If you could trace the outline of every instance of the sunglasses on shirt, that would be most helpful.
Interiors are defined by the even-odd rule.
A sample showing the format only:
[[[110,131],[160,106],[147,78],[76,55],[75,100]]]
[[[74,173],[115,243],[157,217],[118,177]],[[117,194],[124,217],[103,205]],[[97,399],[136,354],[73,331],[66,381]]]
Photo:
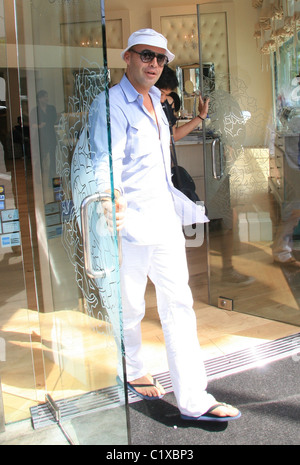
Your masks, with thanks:
[[[169,61],[167,56],[163,54],[158,54],[150,50],[144,50],[140,52],[137,51],[131,48],[130,52],[133,52],[139,55],[140,55],[141,61],[144,63],[149,63],[153,61],[155,57],[157,60],[158,65],[162,67],[162,66],[167,65]]]

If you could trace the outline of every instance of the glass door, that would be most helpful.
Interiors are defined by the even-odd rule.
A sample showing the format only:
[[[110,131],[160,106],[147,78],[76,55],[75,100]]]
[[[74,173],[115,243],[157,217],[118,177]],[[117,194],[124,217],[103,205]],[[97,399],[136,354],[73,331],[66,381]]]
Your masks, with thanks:
[[[35,389],[39,404],[30,408],[34,429],[57,423],[69,441],[76,444],[128,444],[126,391],[119,378],[126,379],[123,367],[122,321],[119,276],[119,262],[121,258],[115,224],[109,227],[103,213],[103,201],[110,202],[114,213],[113,178],[110,151],[109,105],[108,98],[109,76],[107,65],[104,2],[99,0],[77,1],[14,0],[14,13],[16,24],[17,89],[20,97],[21,158],[24,170],[23,198],[26,192],[30,234],[26,252],[32,254],[36,307],[24,305],[28,313],[37,318],[37,325],[30,335],[31,351],[39,353],[39,364],[34,367]],[[97,185],[93,175],[92,155],[89,140],[89,115],[92,102],[101,93],[97,110],[103,117],[102,143],[108,148],[100,161],[106,166],[103,182],[110,188],[104,194]]]
[[[215,4],[202,4],[197,6],[199,41],[200,70],[206,62],[213,62],[214,73],[210,76],[202,75],[200,91],[210,98],[210,111],[203,130],[205,170],[205,200],[209,218],[209,286],[211,304],[226,310],[242,312],[295,325],[300,325],[299,224],[299,146],[298,103],[294,105],[288,97],[287,108],[280,108],[280,116],[284,124],[278,125],[275,119],[273,90],[277,88],[277,105],[279,101],[279,72],[282,79],[286,66],[286,57],[281,56],[281,65],[279,69],[280,60],[272,53],[261,57],[259,47],[254,51],[259,55],[245,59],[245,51],[253,48],[253,34],[243,34],[243,40],[236,38],[238,17],[247,24],[245,5]],[[281,83],[282,92],[298,73],[298,50],[288,77],[290,82]],[[214,24],[211,30],[207,31],[207,24]]]
[[[20,119],[20,105],[18,79],[18,72],[15,61],[12,57],[12,53],[16,51],[14,23],[14,9],[7,9],[8,3],[1,0],[0,5],[0,160],[0,270],[1,282],[0,305],[0,386],[1,395],[0,416],[4,416],[0,423],[9,423],[29,417],[29,407],[39,402],[36,388],[38,384],[43,391],[44,386],[44,378],[42,368],[36,373],[36,367],[42,367],[42,360],[37,345],[37,336],[39,327],[31,251],[30,230],[28,220],[28,212],[27,197],[20,195],[22,191],[26,193],[25,172]]]

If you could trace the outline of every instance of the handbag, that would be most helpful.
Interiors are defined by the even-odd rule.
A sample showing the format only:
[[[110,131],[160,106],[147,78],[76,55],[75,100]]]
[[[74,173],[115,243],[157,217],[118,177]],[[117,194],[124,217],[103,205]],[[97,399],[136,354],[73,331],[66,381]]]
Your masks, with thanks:
[[[168,120],[171,139],[171,157],[173,165],[171,169],[172,177],[172,182],[175,188],[179,190],[185,195],[192,201],[196,203],[201,201],[196,192],[196,187],[194,182],[191,176],[184,167],[178,165],[177,160],[173,130],[174,119],[172,118],[173,114],[170,105],[166,104],[168,103],[164,101],[163,108]],[[207,210],[205,206],[205,211],[207,215]]]
[[[172,173],[172,180],[174,187],[181,191],[183,193],[191,200],[195,202],[200,201],[200,199],[197,194],[195,190],[195,184],[192,178],[185,168],[177,165],[172,167],[171,171]]]
[[[196,187],[194,182],[191,176],[184,167],[178,165],[172,128],[170,125],[171,141],[171,157],[173,165],[171,169],[172,175],[172,180],[174,187],[181,191],[184,194],[191,200],[196,203],[196,202],[201,201],[196,192]]]

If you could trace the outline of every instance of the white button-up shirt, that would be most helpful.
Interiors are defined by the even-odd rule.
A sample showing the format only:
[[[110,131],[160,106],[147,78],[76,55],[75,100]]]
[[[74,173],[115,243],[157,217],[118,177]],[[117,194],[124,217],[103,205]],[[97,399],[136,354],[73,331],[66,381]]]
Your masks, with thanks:
[[[125,225],[121,235],[131,242],[150,245],[164,242],[182,224],[202,223],[208,221],[204,213],[204,208],[195,204],[174,187],[171,180],[170,137],[169,125],[160,101],[160,92],[156,87],[152,87],[149,92],[157,118],[157,124],[143,105],[143,96],[136,91],[125,75],[119,84],[110,89],[109,94],[110,109],[111,145],[113,168],[114,188],[119,190],[127,199],[127,211]],[[103,191],[110,188],[109,165],[109,152],[107,142],[107,130],[104,94],[100,94],[93,103],[90,113],[90,141],[94,168],[99,190]]]

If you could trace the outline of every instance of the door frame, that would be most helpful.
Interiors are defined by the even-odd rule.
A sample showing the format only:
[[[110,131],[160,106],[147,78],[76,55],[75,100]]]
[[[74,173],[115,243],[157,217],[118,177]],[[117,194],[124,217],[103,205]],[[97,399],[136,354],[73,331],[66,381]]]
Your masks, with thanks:
[[[0,433],[4,432],[5,430],[5,419],[4,410],[3,397],[2,392],[1,375],[0,378]]]

